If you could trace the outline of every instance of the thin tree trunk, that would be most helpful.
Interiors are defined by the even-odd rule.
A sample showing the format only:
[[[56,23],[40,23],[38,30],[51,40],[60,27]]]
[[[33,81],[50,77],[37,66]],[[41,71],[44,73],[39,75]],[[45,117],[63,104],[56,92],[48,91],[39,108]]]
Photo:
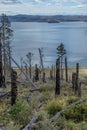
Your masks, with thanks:
[[[67,57],[65,57],[65,72],[66,82],[68,82],[68,74],[67,63]]]
[[[60,95],[60,59],[57,59],[56,62],[56,82],[55,95]]]
[[[2,74],[3,76],[2,72],[3,74],[2,65],[2,46],[1,39],[1,35],[0,38],[0,87],[2,87]]]

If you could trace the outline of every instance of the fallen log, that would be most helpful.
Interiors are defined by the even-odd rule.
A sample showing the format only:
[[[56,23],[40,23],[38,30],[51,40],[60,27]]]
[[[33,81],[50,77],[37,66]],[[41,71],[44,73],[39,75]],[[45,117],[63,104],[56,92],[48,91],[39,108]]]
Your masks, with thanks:
[[[25,127],[23,130],[34,130],[35,126],[35,123],[37,123],[39,119],[39,117],[37,116],[33,116],[29,124],[26,126]],[[35,111],[37,111],[41,108],[39,107],[43,107],[41,106],[45,103],[44,102],[40,103],[36,108],[35,106]]]
[[[34,109],[37,111],[46,103],[42,102]]]
[[[34,130],[34,123],[36,123],[38,121],[39,117],[38,116],[34,116],[34,118],[33,116],[30,122],[23,130]]]
[[[0,94],[0,98],[6,97],[4,98],[11,96],[11,91],[9,92]]]
[[[42,90],[40,88],[36,88],[36,89],[29,90],[29,92],[40,91]]]

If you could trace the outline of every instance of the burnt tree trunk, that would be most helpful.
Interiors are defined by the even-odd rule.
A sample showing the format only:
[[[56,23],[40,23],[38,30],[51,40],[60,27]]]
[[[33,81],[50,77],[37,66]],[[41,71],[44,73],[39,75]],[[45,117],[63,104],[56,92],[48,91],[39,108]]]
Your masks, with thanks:
[[[37,66],[37,63],[35,66],[35,81],[38,81],[39,79],[39,70]]]
[[[47,82],[46,81],[45,76],[45,72],[43,72],[43,83]]]
[[[79,63],[77,63],[76,66],[76,92],[78,92],[79,82]]]
[[[2,87],[2,72],[3,74],[2,65],[2,46],[1,39],[1,35],[0,38],[0,87]]]
[[[14,105],[16,103],[17,95],[17,72],[12,69],[11,70],[11,105]]]
[[[50,78],[52,81],[53,77],[52,70],[50,70]]]
[[[60,95],[60,59],[57,59],[56,62],[56,84],[55,93],[56,95]]]
[[[72,87],[75,92],[76,90],[76,73],[72,73]]]
[[[54,67],[54,80],[55,78],[55,65]]]
[[[67,62],[67,57],[65,57],[65,72],[66,82],[68,82],[68,73]]]
[[[81,81],[79,84],[78,93],[78,97],[81,97],[82,94],[81,89]]]

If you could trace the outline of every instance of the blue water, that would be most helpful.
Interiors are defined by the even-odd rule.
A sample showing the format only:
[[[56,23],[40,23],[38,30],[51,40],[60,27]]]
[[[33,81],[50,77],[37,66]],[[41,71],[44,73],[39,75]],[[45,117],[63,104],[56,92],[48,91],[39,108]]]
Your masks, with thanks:
[[[43,52],[44,56],[43,61],[44,59],[44,66],[48,66],[55,65],[55,63],[57,56],[56,49],[62,41],[65,46],[66,51],[67,49],[68,63],[70,66],[74,66],[75,64],[75,63],[79,62],[81,66],[87,66],[87,22],[69,22],[51,23],[41,23],[23,22],[13,22],[12,25],[12,29],[14,30],[14,34],[12,42],[12,48],[13,50],[12,55],[16,61],[20,64],[20,58],[22,57],[24,61],[28,62],[27,61],[26,55],[28,52],[32,52],[34,54],[32,59],[32,63],[33,65],[38,64],[40,63],[39,56],[38,48],[43,48]]]

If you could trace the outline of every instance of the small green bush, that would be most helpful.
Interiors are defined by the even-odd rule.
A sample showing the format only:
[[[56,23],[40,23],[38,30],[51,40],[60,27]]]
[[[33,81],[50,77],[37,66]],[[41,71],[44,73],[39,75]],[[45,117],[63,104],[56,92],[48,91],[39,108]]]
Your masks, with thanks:
[[[7,126],[6,129],[7,130],[19,130],[20,128],[20,126],[18,125],[13,125],[11,124]]]
[[[53,116],[58,112],[62,110],[63,106],[62,102],[58,102],[55,98],[55,100],[50,101],[47,106],[46,110],[47,110],[49,115],[52,116]]]
[[[40,87],[42,88],[40,88],[42,92],[51,91],[54,89],[53,85],[46,84],[42,86]]]
[[[79,100],[79,98],[77,97],[73,97],[75,96],[71,97],[67,100],[68,104],[71,104]]]
[[[47,90],[47,92],[44,92],[40,94],[39,100],[40,102],[44,102],[48,100],[49,98],[50,100],[50,94]]]
[[[64,115],[66,119],[72,119],[76,121],[80,121],[87,120],[87,103],[83,103],[81,104],[76,105],[72,107],[71,107],[62,113],[63,117]]]
[[[87,130],[87,124],[83,124],[79,126],[77,130]]]
[[[56,120],[55,125],[56,126],[58,126],[60,128],[64,126],[69,130],[72,130],[73,128],[77,128],[76,127],[75,123],[71,120],[67,120],[63,117],[61,116]]]
[[[27,102],[25,101],[20,97],[19,97],[16,103],[16,104],[11,107],[11,111],[10,114],[12,119],[16,122],[22,125],[24,125],[28,123],[29,121],[30,113],[29,115],[30,111],[30,108]]]

